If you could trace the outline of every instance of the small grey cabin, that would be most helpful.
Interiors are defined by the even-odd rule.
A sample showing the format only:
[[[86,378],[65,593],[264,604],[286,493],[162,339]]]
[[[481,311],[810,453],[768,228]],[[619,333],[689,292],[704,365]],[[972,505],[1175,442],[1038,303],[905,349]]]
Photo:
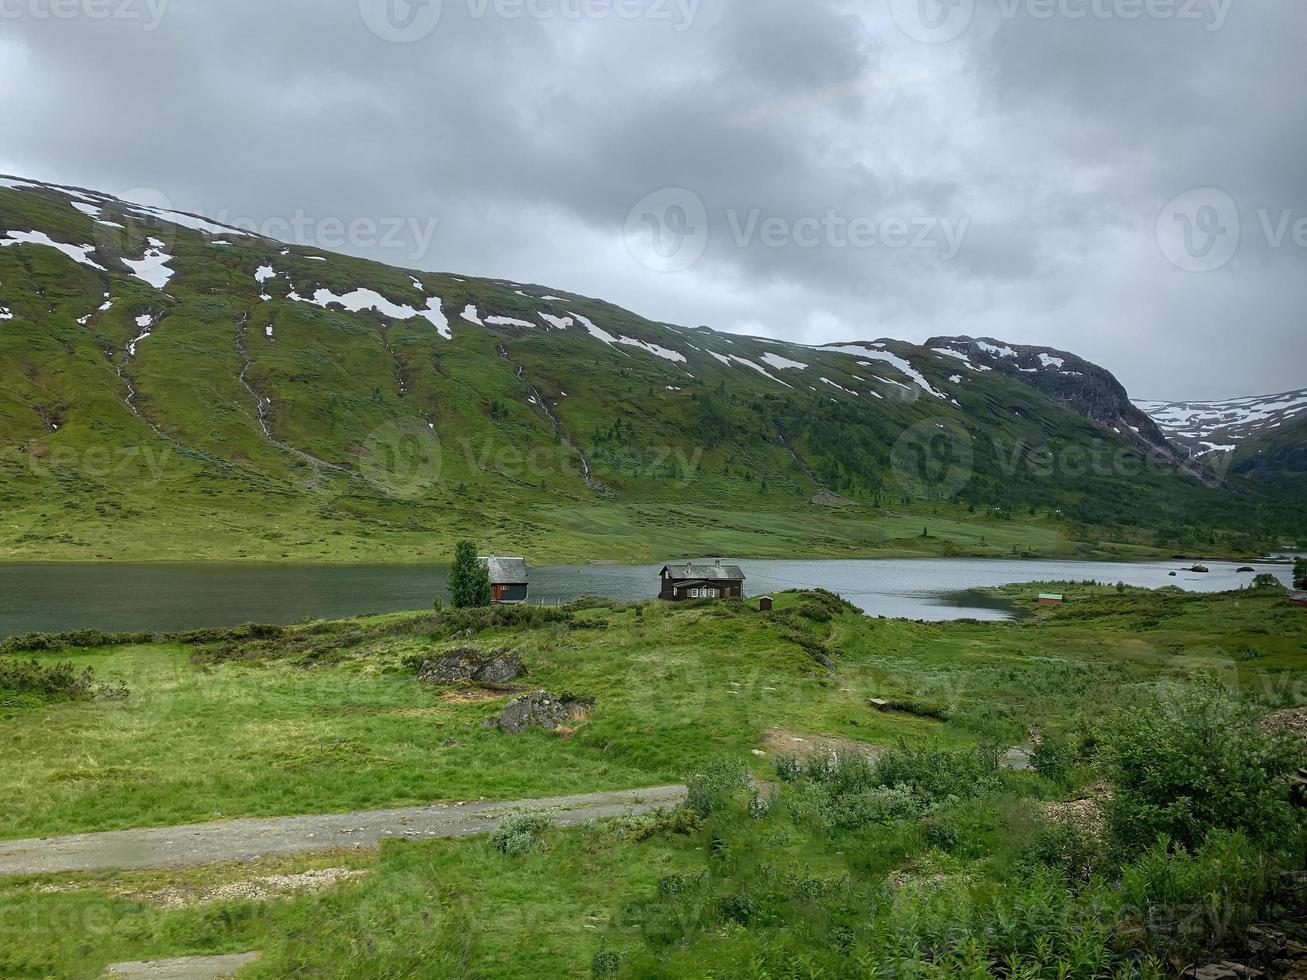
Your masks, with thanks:
[[[715,599],[742,598],[745,575],[740,566],[724,564],[719,560],[714,562],[669,564],[660,572],[661,582],[660,599],[668,601],[682,601],[690,599],[710,598]]]
[[[487,566],[490,580],[493,600],[496,604],[525,604],[528,598],[528,572],[527,561],[523,558],[484,557],[479,560]]]

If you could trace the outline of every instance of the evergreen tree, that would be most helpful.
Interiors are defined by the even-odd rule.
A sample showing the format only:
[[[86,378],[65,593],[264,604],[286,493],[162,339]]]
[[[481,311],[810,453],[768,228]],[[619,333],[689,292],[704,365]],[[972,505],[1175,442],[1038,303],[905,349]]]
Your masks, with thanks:
[[[478,560],[475,544],[465,541],[457,544],[449,581],[449,589],[452,605],[456,608],[477,608],[492,605],[492,595],[487,566]]]

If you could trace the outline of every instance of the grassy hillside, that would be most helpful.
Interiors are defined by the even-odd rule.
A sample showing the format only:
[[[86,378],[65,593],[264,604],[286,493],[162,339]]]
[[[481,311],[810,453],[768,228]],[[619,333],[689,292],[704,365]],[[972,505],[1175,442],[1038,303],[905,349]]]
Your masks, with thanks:
[[[540,559],[643,559],[716,550],[752,555],[1111,552],[1115,546],[1236,552],[1301,535],[1302,512],[1242,487],[1216,489],[1147,458],[1138,441],[1064,410],[1025,384],[937,352],[890,341],[824,350],[656,323],[598,300],[535,286],[405,270],[274,242],[171,214],[172,221],[93,193],[0,180],[0,277],[0,423],[0,559],[184,558],[427,561],[460,538]],[[924,516],[946,532],[918,542],[912,529]]]
[[[525,857],[502,854],[490,839],[389,843],[379,855],[355,852],[174,871],[50,876],[0,881],[0,974],[94,977],[105,963],[154,955],[263,950],[249,976],[606,976],[852,975],[887,957],[919,961],[913,976],[1004,974],[1017,961],[1028,976],[1116,975],[1165,976],[1211,939],[1210,922],[1225,923],[1226,942],[1273,904],[1281,842],[1258,836],[1252,823],[1189,850],[1154,853],[1117,843],[1103,780],[1127,780],[1110,748],[1119,734],[1160,715],[1154,697],[1206,698],[1148,736],[1156,753],[1204,717],[1224,727],[1219,746],[1238,751],[1244,706],[1256,717],[1301,703],[1307,618],[1277,591],[1200,595],[1064,583],[1068,606],[1032,609],[1025,622],[922,624],[865,618],[825,593],[787,593],[770,616],[741,605],[580,604],[560,610],[454,611],[165,638],[123,637],[111,647],[61,649],[57,638],[13,644],[2,656],[11,663],[35,645],[38,666],[94,670],[83,687],[0,690],[0,715],[15,751],[0,760],[0,824],[9,838],[228,817],[649,786],[695,774],[697,811],[544,834]],[[481,724],[514,694],[471,686],[419,684],[414,663],[465,645],[519,651],[530,673],[520,684],[594,699],[589,716],[564,731],[509,735]],[[317,893],[257,884],[327,869],[335,876]],[[1035,770],[996,769],[997,748],[1035,745]],[[1158,925],[1139,930],[1124,910],[1144,901]],[[1296,834],[1297,822],[1277,817],[1277,833]],[[1270,814],[1271,801],[1235,810]],[[859,752],[881,760],[869,771]]]

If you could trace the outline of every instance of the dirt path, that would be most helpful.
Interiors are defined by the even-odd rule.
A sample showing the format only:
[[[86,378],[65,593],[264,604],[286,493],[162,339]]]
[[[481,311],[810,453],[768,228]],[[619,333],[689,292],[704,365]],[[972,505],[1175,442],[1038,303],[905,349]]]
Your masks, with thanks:
[[[342,848],[369,848],[386,839],[426,839],[475,835],[494,831],[505,816],[517,811],[559,810],[555,825],[572,826],[611,816],[645,813],[679,804],[686,796],[685,786],[666,786],[638,790],[607,792],[548,799],[444,805],[352,813],[269,818],[253,818],[161,828],[138,829],[39,839],[0,841],[0,876],[120,869],[171,868]]]

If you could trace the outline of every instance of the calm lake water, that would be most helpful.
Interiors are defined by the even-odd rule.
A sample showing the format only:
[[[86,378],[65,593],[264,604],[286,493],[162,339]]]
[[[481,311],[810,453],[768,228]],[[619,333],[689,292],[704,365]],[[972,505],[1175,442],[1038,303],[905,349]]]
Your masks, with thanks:
[[[90,627],[109,631],[172,630],[253,622],[290,623],[306,617],[341,618],[360,614],[429,608],[434,595],[444,595],[448,569],[435,566],[342,566],[108,563],[104,564],[0,564],[0,635]],[[746,592],[752,597],[793,588],[818,587],[835,591],[870,614],[928,620],[1011,618],[1011,609],[968,591],[976,588],[1045,580],[1092,580],[1149,587],[1170,585],[1196,591],[1224,591],[1248,584],[1253,577],[1229,563],[1208,563],[1210,575],[1182,571],[1185,562],[1133,563],[955,559],[794,561],[740,560],[747,575]],[[597,565],[581,567],[544,567],[532,569],[532,602],[554,604],[590,595],[630,601],[654,598],[658,590],[658,566]],[[1289,583],[1290,567],[1281,564],[1251,563]]]

